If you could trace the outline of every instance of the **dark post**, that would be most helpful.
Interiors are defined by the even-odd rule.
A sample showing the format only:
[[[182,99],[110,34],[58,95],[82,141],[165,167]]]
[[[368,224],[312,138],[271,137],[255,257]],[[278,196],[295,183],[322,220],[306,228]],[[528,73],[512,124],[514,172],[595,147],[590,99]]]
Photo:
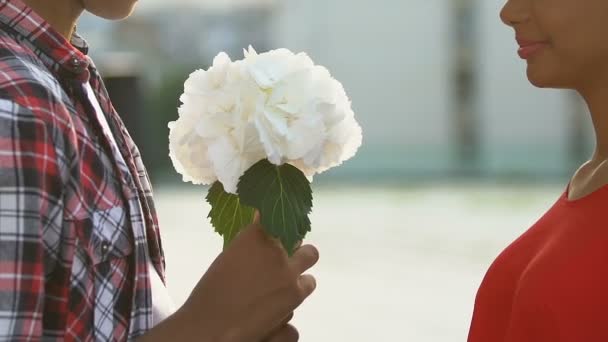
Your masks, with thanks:
[[[471,175],[479,172],[478,160],[479,156],[479,125],[477,113],[475,107],[476,85],[475,78],[476,52],[477,44],[476,40],[475,5],[475,0],[453,0],[452,30],[453,54],[453,88],[454,110],[452,118],[452,137],[456,143],[454,144],[457,168],[457,173],[464,175]]]

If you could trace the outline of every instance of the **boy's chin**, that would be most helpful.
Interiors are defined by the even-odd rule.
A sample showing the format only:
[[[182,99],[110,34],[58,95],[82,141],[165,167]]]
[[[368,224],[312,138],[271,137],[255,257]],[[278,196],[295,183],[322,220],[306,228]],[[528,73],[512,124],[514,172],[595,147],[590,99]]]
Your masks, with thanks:
[[[105,0],[108,2],[106,4],[102,3],[98,7],[86,8],[90,13],[101,18],[109,20],[120,20],[128,18],[133,12],[137,1],[131,0],[109,0]],[[115,6],[110,5],[110,3],[115,3]]]

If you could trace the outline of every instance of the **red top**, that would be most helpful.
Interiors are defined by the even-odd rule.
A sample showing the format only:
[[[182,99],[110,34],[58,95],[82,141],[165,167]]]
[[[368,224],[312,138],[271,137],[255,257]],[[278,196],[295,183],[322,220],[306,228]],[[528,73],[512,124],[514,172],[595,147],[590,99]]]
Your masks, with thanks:
[[[567,190],[550,210],[534,225],[503,252],[491,266],[478,292],[468,342],[475,342],[604,342],[608,341],[608,185],[579,200],[569,201]]]

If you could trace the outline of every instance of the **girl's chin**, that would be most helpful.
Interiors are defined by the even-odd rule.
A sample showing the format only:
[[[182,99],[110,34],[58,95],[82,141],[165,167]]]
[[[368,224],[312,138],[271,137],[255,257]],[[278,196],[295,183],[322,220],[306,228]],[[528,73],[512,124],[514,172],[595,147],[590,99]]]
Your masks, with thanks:
[[[533,66],[529,65],[527,71],[527,77],[530,83],[536,87],[541,88],[569,88],[563,84],[564,83],[559,81],[559,77],[553,73],[548,70],[539,68],[538,66]]]

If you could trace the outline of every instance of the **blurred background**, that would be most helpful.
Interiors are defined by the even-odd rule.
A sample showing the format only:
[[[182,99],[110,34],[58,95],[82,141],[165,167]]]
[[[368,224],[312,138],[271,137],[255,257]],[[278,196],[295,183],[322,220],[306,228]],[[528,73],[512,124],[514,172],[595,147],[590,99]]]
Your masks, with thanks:
[[[104,76],[114,102],[141,149],[155,187],[167,259],[169,289],[176,303],[180,305],[223,245],[206,218],[205,188],[181,183],[168,158],[168,122],[177,119],[178,98],[190,71],[208,67],[217,53],[224,50],[234,59],[242,59],[242,50],[251,44],[260,52],[281,47],[307,52],[318,64],[325,65],[345,87],[364,131],[364,144],[356,158],[316,178],[313,230],[308,239],[321,249],[322,261],[313,271],[318,276],[319,290],[295,315],[304,341],[466,341],[477,288],[490,264],[500,251],[531,225],[557,200],[573,171],[590,156],[593,140],[592,128],[583,103],[573,92],[535,89],[526,80],[524,62],[517,57],[513,32],[501,23],[498,15],[504,0],[388,0],[366,1],[338,0],[141,0],[134,16],[122,22],[108,22],[87,15],[79,24],[79,31],[92,45],[92,55]]]

